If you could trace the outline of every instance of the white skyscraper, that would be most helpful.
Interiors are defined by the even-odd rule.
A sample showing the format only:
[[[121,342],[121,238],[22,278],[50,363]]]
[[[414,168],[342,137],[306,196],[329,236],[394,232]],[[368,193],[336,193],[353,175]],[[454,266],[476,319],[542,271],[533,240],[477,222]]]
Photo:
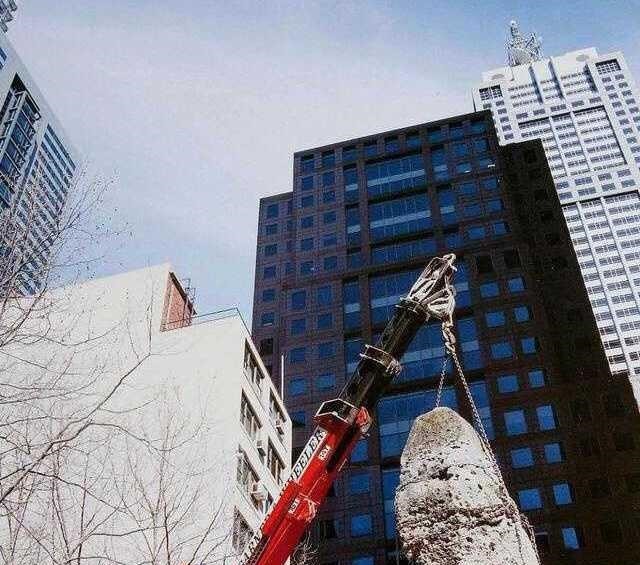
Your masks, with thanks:
[[[74,179],[80,167],[80,157],[71,144],[45,98],[4,33],[0,33],[0,222],[4,222],[0,231],[0,246],[11,249],[13,256],[6,261],[11,265],[21,264],[19,292],[31,293],[37,290],[43,277],[44,266],[48,262],[51,243],[58,233],[60,218]],[[5,228],[9,223],[26,226],[22,235]],[[0,2],[0,23],[2,19],[4,1]],[[8,251],[4,248],[2,257],[6,259]]]
[[[556,57],[542,57],[540,42],[534,33],[527,37],[521,34],[516,23],[512,21],[510,38],[507,45],[509,65],[483,73],[483,82],[473,90],[475,109],[491,109],[501,145],[536,138],[542,141],[577,254],[610,364],[614,373],[629,373],[636,395],[640,399],[640,127],[639,92],[621,52],[599,55],[595,48],[586,48]]]

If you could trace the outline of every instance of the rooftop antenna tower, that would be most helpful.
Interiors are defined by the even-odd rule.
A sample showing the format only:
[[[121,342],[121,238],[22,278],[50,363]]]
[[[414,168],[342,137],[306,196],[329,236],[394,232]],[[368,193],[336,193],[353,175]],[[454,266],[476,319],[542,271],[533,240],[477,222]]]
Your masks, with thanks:
[[[530,63],[542,59],[542,39],[534,31],[528,36],[523,35],[520,31],[518,24],[514,19],[510,23],[510,36],[507,42],[507,46],[508,62],[510,66],[515,66]]]

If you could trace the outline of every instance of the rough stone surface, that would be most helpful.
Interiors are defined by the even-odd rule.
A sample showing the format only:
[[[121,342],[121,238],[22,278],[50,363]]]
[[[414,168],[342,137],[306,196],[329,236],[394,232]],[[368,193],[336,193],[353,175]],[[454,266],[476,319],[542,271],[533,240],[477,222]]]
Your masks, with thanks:
[[[418,565],[539,565],[533,546],[516,513],[507,509],[501,497],[499,479],[483,449],[480,439],[471,425],[450,408],[437,408],[415,420],[401,458],[401,474],[395,500],[397,528],[405,554]]]

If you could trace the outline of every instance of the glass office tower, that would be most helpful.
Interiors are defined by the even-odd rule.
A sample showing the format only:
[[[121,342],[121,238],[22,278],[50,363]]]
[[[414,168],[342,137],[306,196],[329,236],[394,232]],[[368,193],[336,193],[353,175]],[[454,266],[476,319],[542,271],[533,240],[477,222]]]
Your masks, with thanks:
[[[500,148],[490,112],[482,111],[297,152],[294,156],[293,191],[260,200],[253,324],[253,333],[266,364],[283,381],[283,396],[294,425],[294,452],[299,452],[313,428],[313,415],[321,402],[336,396],[357,362],[363,343],[374,343],[397,303],[432,255],[453,252],[458,255],[456,325],[460,350],[473,394],[514,497],[535,525],[539,546],[546,563],[604,563],[613,550],[620,563],[632,564],[640,548],[636,505],[640,482],[638,463],[638,414],[628,379],[612,380],[542,147],[537,140]],[[369,565],[402,562],[394,528],[393,501],[401,452],[414,417],[432,408],[444,352],[438,323],[425,325],[402,360],[404,369],[379,405],[370,436],[361,441],[312,528],[324,564]],[[445,389],[444,402],[466,413],[463,398],[450,380]]]

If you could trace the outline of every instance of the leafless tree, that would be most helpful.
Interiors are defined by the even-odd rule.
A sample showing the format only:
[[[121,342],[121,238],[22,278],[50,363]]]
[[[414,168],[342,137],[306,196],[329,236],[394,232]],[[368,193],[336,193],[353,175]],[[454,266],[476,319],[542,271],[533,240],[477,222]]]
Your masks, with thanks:
[[[71,564],[92,563],[202,564],[223,562],[228,535],[219,526],[226,518],[223,505],[215,505],[206,487],[215,474],[198,456],[203,435],[199,422],[182,416],[175,395],[157,395],[138,405],[126,404],[127,390],[140,370],[155,354],[153,340],[157,320],[149,302],[142,325],[126,317],[96,332],[91,321],[94,304],[69,304],[75,298],[68,285],[90,275],[98,259],[97,246],[112,231],[102,203],[110,183],[78,179],[61,203],[49,202],[44,177],[36,174],[25,184],[11,186],[12,204],[0,212],[0,563],[15,565],[39,563]]]

